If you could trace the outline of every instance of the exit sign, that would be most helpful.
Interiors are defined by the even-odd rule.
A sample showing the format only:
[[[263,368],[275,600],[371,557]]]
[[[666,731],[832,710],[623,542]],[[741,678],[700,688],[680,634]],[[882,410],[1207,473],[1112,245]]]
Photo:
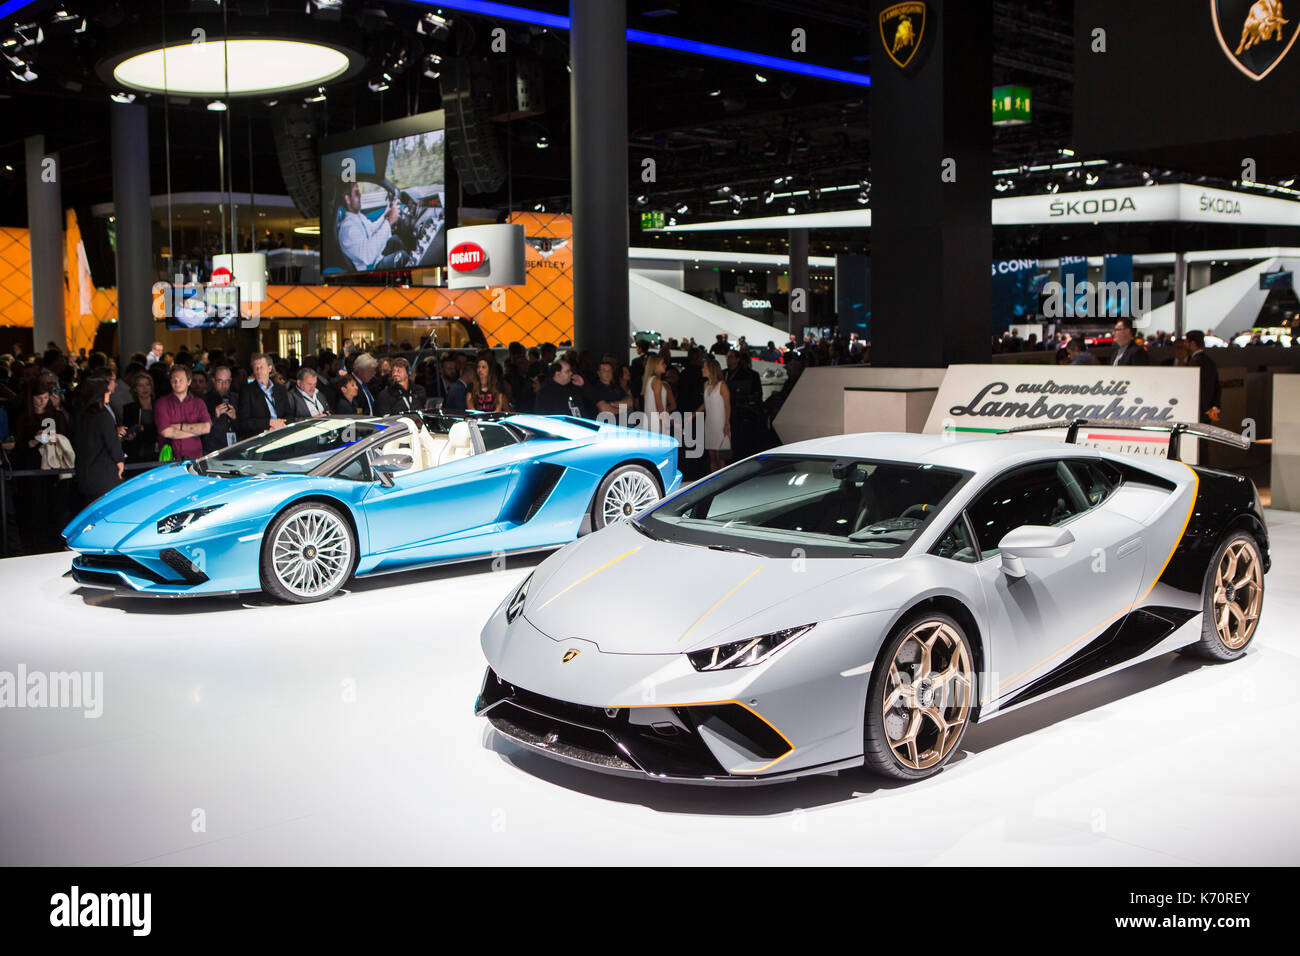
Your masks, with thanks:
[[[658,229],[663,229],[665,226],[665,213],[661,211],[643,211],[641,214],[641,230]]]
[[[993,124],[999,126],[1007,126],[1027,124],[1031,119],[1031,90],[1027,87],[1007,85],[994,88],[992,102]]]

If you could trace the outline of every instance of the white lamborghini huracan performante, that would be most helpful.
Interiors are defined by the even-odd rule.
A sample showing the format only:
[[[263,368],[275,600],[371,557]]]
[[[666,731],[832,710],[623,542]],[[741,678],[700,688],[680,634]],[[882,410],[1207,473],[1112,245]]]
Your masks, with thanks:
[[[846,435],[798,443],[741,461],[673,495],[637,518],[580,539],[545,560],[493,614],[481,636],[489,666],[476,706],[499,733],[531,750],[584,767],[652,779],[714,784],[767,782],[861,766],[895,778],[919,779],[939,771],[957,750],[967,727],[1175,648],[1223,662],[1243,655],[1258,625],[1268,561],[1267,533],[1255,487],[1242,476],[1178,462],[1179,438],[1189,435],[1245,446],[1241,436],[1206,426],[1107,421],[1107,427],[1171,431],[1169,459],[1113,454],[1072,443],[1084,421],[1075,421],[1065,442],[994,437],[963,439],[907,434]]]

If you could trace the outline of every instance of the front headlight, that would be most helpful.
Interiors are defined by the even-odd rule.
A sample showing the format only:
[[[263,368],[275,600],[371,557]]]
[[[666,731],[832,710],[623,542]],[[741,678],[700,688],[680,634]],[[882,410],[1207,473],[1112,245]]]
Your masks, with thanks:
[[[764,661],[780,648],[810,630],[814,625],[810,624],[778,631],[752,638],[687,653],[688,658],[697,671],[714,671],[755,665]]]
[[[203,516],[218,509],[224,505],[213,505],[179,512],[168,516],[157,522],[157,533],[162,534],[176,533],[188,527]]]
[[[513,623],[516,618],[520,615],[523,609],[530,584],[533,575],[531,572],[518,588],[511,598],[506,610],[506,618],[508,623]]]

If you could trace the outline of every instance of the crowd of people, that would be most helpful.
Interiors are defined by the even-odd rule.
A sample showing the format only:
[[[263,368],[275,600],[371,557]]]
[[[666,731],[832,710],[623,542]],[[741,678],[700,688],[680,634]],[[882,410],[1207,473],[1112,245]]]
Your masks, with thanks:
[[[245,365],[219,351],[169,352],[157,341],[147,353],[132,355],[123,368],[103,352],[68,354],[51,345],[39,355],[16,349],[0,356],[0,453],[7,476],[8,553],[58,550],[62,545],[59,532],[77,510],[136,471],[165,461],[193,459],[253,435],[300,420],[329,415],[387,415],[425,409],[574,415],[679,432],[682,418],[694,414],[705,447],[683,455],[682,468],[695,477],[777,443],[770,424],[775,407],[764,403],[760,377],[752,370],[749,348],[705,349],[691,341],[652,348],[643,342],[633,358],[560,350],[552,343],[530,348],[512,342],[506,351],[415,351],[404,343],[393,349],[366,350],[346,339],[339,355],[327,350],[312,356],[254,354]]]

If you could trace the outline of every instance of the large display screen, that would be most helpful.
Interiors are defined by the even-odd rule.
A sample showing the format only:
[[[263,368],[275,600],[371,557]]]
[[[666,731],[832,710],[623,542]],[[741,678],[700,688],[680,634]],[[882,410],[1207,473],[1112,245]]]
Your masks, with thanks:
[[[448,181],[443,113],[436,111],[327,138],[322,142],[322,274],[329,275],[392,271],[445,265]]]
[[[238,286],[194,285],[185,285],[172,288],[166,299],[164,321],[168,330],[189,330],[235,328],[240,327],[240,291]]]
[[[1293,271],[1280,271],[1268,272],[1260,274],[1260,289],[1265,291],[1284,290],[1293,290]]]

